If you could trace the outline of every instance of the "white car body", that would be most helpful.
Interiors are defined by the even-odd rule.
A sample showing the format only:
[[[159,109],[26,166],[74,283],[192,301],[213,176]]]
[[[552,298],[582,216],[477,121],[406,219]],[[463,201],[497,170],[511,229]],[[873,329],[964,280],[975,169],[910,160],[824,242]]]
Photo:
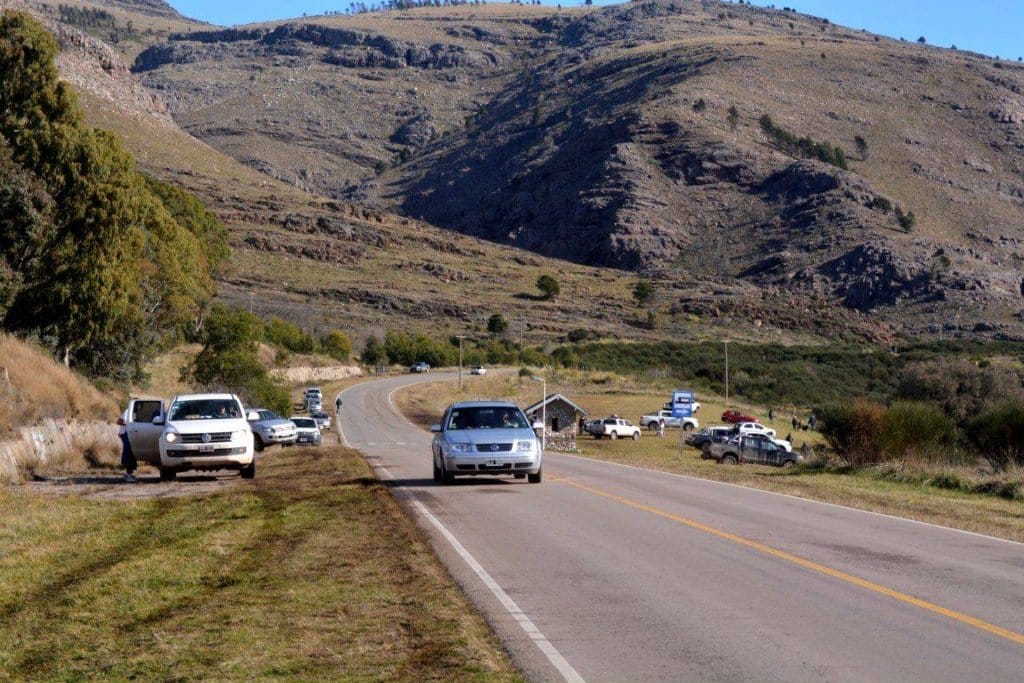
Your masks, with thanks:
[[[251,477],[255,471],[254,437],[246,419],[246,413],[239,398],[232,394],[191,394],[177,396],[172,400],[165,417],[158,418],[163,427],[159,442],[159,465],[162,478],[172,478],[178,471],[229,469],[241,470],[243,476]],[[223,407],[227,408],[223,414],[218,411]]]
[[[473,366],[470,370],[470,375],[484,375],[487,369],[482,366]]]
[[[289,418],[295,425],[296,433],[296,444],[306,444],[316,446],[321,445],[322,441],[321,431],[315,419],[307,416],[293,416]]]
[[[752,434],[762,434],[774,439],[776,436],[776,430],[764,426],[756,422],[742,422],[734,426],[739,435]]]
[[[791,442],[784,439],[770,437],[773,443],[788,453],[792,453],[793,450]]]

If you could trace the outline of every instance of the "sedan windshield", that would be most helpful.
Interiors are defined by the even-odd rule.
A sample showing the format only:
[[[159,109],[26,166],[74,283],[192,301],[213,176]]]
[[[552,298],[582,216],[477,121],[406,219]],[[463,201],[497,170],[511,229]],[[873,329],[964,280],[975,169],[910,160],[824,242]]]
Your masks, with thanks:
[[[529,428],[529,425],[521,411],[517,408],[511,407],[473,407],[452,410],[446,428],[450,430],[485,429],[512,429]]]
[[[202,400],[190,400],[178,401],[172,404],[169,413],[171,421],[222,419],[240,418],[241,414],[236,401],[229,399],[204,399]]]

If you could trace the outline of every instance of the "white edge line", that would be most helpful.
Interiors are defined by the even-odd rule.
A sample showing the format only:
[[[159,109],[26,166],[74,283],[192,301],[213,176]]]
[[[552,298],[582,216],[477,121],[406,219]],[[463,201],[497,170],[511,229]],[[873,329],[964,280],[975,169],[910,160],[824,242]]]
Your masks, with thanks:
[[[448,542],[455,551],[499,601],[512,618],[516,621],[528,637],[568,683],[586,683],[580,675],[512,599],[448,529],[415,496],[414,492],[403,486],[397,486],[406,496],[416,511],[426,519]],[[379,471],[384,479],[394,482],[394,476],[387,467],[373,463],[372,468]],[[338,431],[339,437],[346,446],[349,445],[339,422]],[[402,387],[397,387],[388,394],[388,401],[397,411],[392,399],[393,394]]]
[[[806,503],[830,507],[928,527],[967,535],[983,539],[1024,546],[1021,542],[956,528],[899,516],[801,497],[796,495],[767,490],[745,485],[643,467],[583,456],[566,453],[560,453],[556,455],[645,472],[665,475],[695,481],[742,489],[768,495],[783,497]]]

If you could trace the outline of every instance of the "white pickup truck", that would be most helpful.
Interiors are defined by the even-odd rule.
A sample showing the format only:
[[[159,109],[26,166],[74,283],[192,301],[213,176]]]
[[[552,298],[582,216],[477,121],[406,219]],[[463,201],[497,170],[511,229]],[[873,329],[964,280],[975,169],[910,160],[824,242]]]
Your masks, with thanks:
[[[585,423],[584,430],[598,439],[607,437],[613,440],[620,438],[631,438],[634,440],[640,439],[641,433],[640,428],[634,425],[627,420],[615,416],[606,418]]]
[[[661,423],[667,428],[681,428],[685,431],[691,431],[699,428],[699,423],[697,419],[692,417],[685,417],[681,418],[672,416],[672,411],[663,409],[654,414],[645,415],[641,417],[640,425],[654,431],[658,430]]]
[[[234,469],[244,478],[253,478],[255,473],[254,437],[241,402],[234,394],[193,394],[176,396],[166,409],[163,399],[131,399],[128,408],[127,435],[136,459],[159,468],[161,480],[173,480],[179,471]]]

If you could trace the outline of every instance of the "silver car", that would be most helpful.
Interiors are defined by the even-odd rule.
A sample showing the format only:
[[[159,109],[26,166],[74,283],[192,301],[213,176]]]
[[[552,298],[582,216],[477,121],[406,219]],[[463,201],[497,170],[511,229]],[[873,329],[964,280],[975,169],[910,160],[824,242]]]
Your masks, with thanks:
[[[530,483],[540,483],[542,479],[542,452],[541,443],[534,430],[543,427],[539,424],[532,426],[520,408],[515,403],[498,401],[457,402],[447,409],[441,423],[433,425],[431,430],[434,434],[432,446],[434,481],[451,484],[456,476],[489,474],[498,475],[511,475],[518,479],[527,478]]]

